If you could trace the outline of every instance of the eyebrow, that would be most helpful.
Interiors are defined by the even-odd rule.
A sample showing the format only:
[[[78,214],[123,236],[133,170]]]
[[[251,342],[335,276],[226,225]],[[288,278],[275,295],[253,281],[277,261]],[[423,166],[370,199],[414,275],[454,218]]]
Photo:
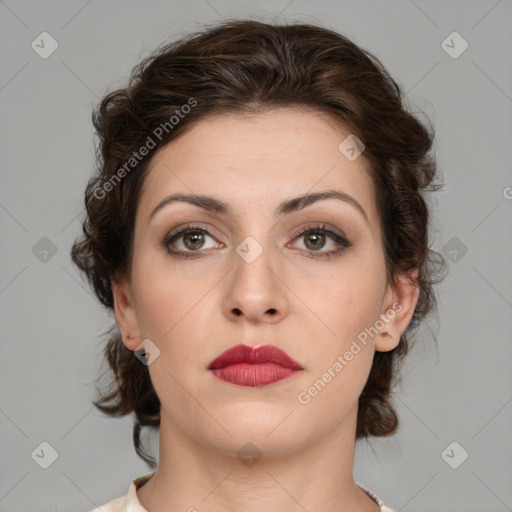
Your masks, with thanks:
[[[306,194],[286,200],[279,204],[274,215],[279,216],[302,210],[321,200],[334,199],[340,200],[349,204],[359,211],[364,218],[366,223],[370,225],[368,217],[365,211],[356,199],[346,193],[335,190],[328,190],[320,192]],[[160,210],[171,203],[178,202],[184,202],[221,215],[227,216],[233,213],[231,207],[226,203],[220,200],[210,196],[191,194],[174,194],[164,198],[152,211],[149,218],[150,219]]]

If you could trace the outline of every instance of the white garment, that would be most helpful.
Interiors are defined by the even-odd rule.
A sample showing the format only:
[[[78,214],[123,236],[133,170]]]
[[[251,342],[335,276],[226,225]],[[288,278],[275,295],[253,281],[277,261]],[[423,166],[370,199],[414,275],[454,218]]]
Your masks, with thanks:
[[[152,477],[154,473],[150,473],[133,480],[126,494],[118,498],[114,499],[98,508],[91,511],[92,512],[148,512],[140,503],[136,494],[136,490]],[[391,508],[387,507],[381,500],[370,491],[356,482],[356,484],[378,504],[380,508],[380,512],[394,512]]]

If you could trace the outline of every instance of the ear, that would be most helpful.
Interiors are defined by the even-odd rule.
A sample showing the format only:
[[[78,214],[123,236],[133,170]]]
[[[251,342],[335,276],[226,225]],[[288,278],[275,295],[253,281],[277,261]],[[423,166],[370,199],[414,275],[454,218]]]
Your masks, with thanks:
[[[384,325],[376,339],[375,350],[384,352],[392,350],[399,344],[400,338],[412,319],[419,295],[419,287],[410,282],[405,274],[396,277],[394,285],[389,283],[384,302],[384,307],[381,313],[381,318]],[[418,268],[408,274],[415,279],[418,275]]]
[[[131,286],[126,278],[118,278],[110,280],[114,299],[114,311],[116,323],[122,336],[124,345],[130,350],[135,351],[140,347],[142,340],[140,334],[139,324],[131,290]]]

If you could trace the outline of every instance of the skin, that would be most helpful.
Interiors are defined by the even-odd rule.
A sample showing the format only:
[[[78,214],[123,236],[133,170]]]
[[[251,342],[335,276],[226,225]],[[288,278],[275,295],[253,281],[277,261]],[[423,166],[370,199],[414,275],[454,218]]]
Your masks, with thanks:
[[[354,483],[353,470],[358,399],[369,374],[374,352],[393,350],[410,321],[420,292],[402,277],[392,287],[386,280],[382,236],[373,187],[361,157],[350,162],[337,147],[350,132],[325,115],[306,108],[288,107],[246,116],[217,114],[204,119],[154,154],[137,208],[131,277],[113,280],[116,321],[128,349],[141,349],[141,340],[149,338],[161,353],[148,367],[161,407],[159,468],[153,477],[136,492],[141,503],[149,512],[168,512],[195,508],[202,511],[302,511],[377,512],[378,506]],[[223,351],[240,343],[256,346],[268,343],[280,347],[305,368],[286,380],[263,387],[243,387],[217,380],[206,366]],[[306,406],[296,399],[326,372],[362,331],[393,310],[393,302],[402,306],[381,330],[390,333],[369,338],[367,344]],[[369,221],[350,203],[334,199],[321,200],[302,210],[274,218],[274,210],[280,202],[298,195],[331,189],[340,190],[353,197],[363,207]],[[209,195],[227,202],[234,212],[225,216],[182,202],[169,203],[150,219],[150,213],[163,198],[174,193]],[[211,233],[185,243],[185,236],[173,242],[173,248],[193,255],[189,260],[172,257],[161,242],[170,231],[187,223],[197,224]],[[351,246],[328,260],[317,256],[341,247],[329,237],[314,239],[318,232],[297,236],[299,229],[321,224],[344,233]],[[235,250],[247,236],[253,237],[264,251],[249,264]],[[262,453],[262,459],[248,468],[236,454],[249,441]]]

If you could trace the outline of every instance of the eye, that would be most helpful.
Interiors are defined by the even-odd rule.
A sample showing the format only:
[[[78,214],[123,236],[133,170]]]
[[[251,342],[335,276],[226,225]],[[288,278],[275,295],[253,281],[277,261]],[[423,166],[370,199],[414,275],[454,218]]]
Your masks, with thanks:
[[[188,226],[176,232],[172,232],[165,237],[162,243],[169,253],[175,256],[183,258],[189,257],[188,253],[200,252],[201,249],[205,249],[222,246],[222,244],[216,242],[210,233],[204,228],[197,226]],[[207,237],[214,241],[207,246]]]
[[[308,257],[319,258],[329,258],[339,254],[352,246],[345,236],[328,228],[324,225],[317,225],[313,227],[308,226],[299,233],[296,239],[304,239],[304,249],[312,253],[318,253]],[[335,248],[331,250],[321,250],[327,245]],[[330,245],[326,243],[330,241]]]
[[[189,225],[175,232],[172,232],[165,236],[161,243],[171,256],[184,259],[192,257],[206,249],[223,246],[223,244],[216,241],[209,231],[199,226]],[[314,226],[308,226],[299,232],[293,240],[304,239],[303,249],[310,254],[308,257],[323,259],[331,258],[343,252],[348,248],[352,246],[343,234],[329,229],[324,225],[318,225]],[[330,250],[323,250],[327,244],[334,248]],[[208,246],[207,239],[209,238],[213,241]]]

